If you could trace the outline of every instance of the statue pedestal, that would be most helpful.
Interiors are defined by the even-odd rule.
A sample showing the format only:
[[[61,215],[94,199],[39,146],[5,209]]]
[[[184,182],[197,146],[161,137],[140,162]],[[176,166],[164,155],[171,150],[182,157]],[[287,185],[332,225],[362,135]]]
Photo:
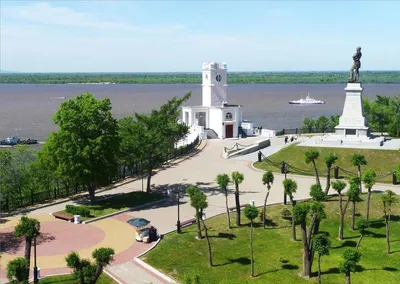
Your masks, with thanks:
[[[346,97],[342,115],[339,120],[339,125],[335,127],[335,134],[342,137],[346,139],[368,139],[369,134],[369,130],[365,116],[364,117],[362,98],[362,93],[363,89],[360,83],[348,83],[345,89],[346,93]]]

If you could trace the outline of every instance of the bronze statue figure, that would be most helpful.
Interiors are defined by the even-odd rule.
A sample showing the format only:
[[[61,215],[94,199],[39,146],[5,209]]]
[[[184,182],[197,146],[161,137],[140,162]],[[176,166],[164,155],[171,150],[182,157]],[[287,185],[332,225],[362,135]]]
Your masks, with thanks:
[[[361,50],[361,46],[356,48],[356,52],[353,56],[353,64],[350,70],[350,77],[348,81],[349,83],[358,82],[359,82],[359,70],[361,66],[361,64],[360,60],[362,56]]]

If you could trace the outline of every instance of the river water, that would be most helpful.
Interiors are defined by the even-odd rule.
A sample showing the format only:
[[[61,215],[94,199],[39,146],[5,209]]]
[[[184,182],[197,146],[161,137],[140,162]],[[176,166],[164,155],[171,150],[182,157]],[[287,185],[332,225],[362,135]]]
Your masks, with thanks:
[[[0,84],[0,140],[10,136],[17,135],[21,138],[35,138],[43,142],[52,131],[58,130],[56,126],[52,121],[52,117],[63,101],[84,92],[91,92],[98,98],[108,97],[112,100],[113,113],[116,118],[131,115],[135,112],[148,112],[152,109],[157,108],[173,96],[182,96],[186,93],[192,91],[192,96],[186,105],[201,105],[201,85],[183,84],[166,85],[162,84],[142,85],[93,85],[77,84],[55,85],[12,85]],[[243,118],[254,122],[259,126],[270,129],[295,128],[301,125],[304,117],[317,117],[322,115],[329,116],[335,114],[341,114],[345,99],[344,84],[254,84],[248,85],[238,84],[228,86],[228,103],[243,105]],[[393,95],[400,94],[400,84],[364,84],[364,96],[373,99],[378,95]],[[287,101],[296,100],[306,96],[307,92],[313,98],[326,101],[326,105],[289,105]]]

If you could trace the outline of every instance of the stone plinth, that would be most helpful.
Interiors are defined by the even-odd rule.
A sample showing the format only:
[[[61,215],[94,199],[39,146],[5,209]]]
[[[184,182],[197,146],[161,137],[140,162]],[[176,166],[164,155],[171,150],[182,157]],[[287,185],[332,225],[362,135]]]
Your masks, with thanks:
[[[346,93],[346,97],[342,115],[339,120],[339,125],[335,127],[335,134],[339,136],[344,137],[348,139],[355,138],[357,139],[362,138],[368,138],[369,134],[367,123],[363,110],[362,95],[363,87],[362,89],[361,83],[348,83],[345,89]]]

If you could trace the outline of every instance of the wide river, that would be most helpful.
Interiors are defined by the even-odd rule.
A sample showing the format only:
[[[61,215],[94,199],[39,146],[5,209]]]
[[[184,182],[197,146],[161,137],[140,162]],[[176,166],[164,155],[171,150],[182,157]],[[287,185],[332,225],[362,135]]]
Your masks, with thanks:
[[[161,85],[92,85],[78,84],[56,85],[12,85],[0,84],[0,140],[10,136],[17,135],[22,138],[34,138],[44,141],[49,134],[57,129],[56,125],[52,122],[52,117],[63,101],[84,92],[91,92],[98,98],[108,97],[112,100],[113,113],[116,118],[131,115],[135,112],[148,112],[164,103],[173,96],[182,96],[186,93],[192,91],[192,96],[186,105],[201,105],[201,85],[187,84]],[[259,126],[270,129],[295,128],[300,126],[305,117],[329,116],[335,114],[341,114],[345,99],[344,84],[281,84],[259,84],[245,85],[228,85],[228,103],[243,105],[243,118],[254,122]],[[364,96],[373,99],[378,95],[395,95],[400,94],[400,84],[364,84]],[[316,99],[327,101],[325,105],[289,105],[287,101],[296,100],[308,94]]]

